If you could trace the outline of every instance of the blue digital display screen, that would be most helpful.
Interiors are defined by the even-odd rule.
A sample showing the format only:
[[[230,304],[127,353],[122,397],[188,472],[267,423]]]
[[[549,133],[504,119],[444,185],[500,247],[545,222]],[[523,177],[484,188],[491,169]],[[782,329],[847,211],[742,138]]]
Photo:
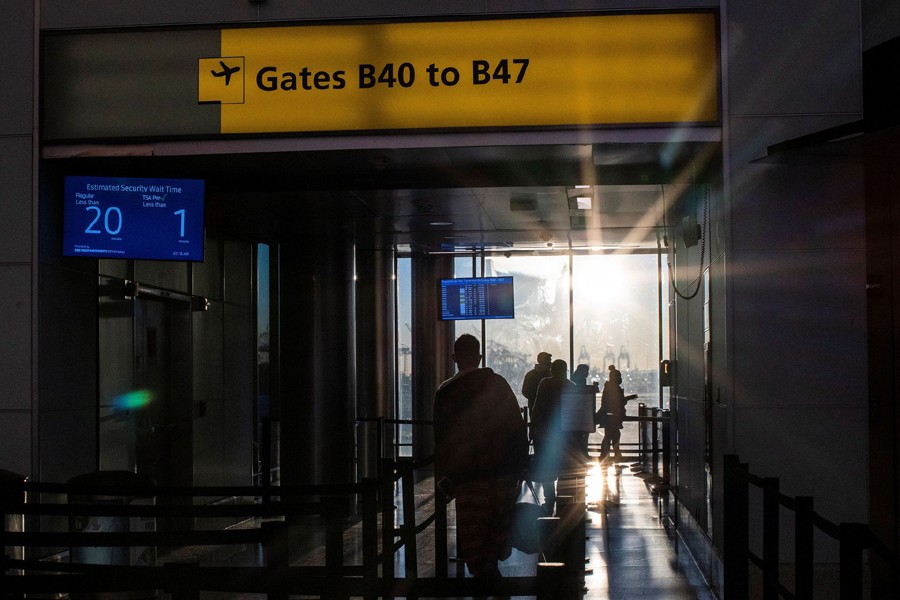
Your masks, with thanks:
[[[204,249],[204,181],[180,179],[151,179],[69,176],[65,177],[63,255],[83,257],[161,260],[202,261]]]
[[[515,318],[513,284],[513,276],[502,277],[466,278],[442,279],[440,283],[441,320],[500,319],[510,319]]]

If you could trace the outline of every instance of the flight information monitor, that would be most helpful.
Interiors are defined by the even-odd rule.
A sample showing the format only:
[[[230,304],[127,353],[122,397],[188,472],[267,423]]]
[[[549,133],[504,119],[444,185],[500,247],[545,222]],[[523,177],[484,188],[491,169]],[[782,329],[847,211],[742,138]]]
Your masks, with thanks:
[[[515,318],[513,286],[513,276],[503,277],[467,278],[442,279],[440,283],[441,320],[500,319],[510,319]]]
[[[132,259],[202,261],[204,249],[204,181],[181,179],[147,179],[75,176],[65,177],[63,254],[67,256]]]

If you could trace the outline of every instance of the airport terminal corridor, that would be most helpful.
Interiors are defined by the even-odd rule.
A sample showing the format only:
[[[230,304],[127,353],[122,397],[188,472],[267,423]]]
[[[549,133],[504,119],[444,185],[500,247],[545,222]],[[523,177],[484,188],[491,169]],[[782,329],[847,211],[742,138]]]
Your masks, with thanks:
[[[581,590],[573,596],[588,600],[617,600],[637,597],[649,600],[711,600],[715,598],[690,555],[679,539],[664,500],[649,490],[648,475],[636,465],[592,462],[587,466],[585,482],[585,548]],[[195,561],[203,565],[229,565],[247,567],[260,564],[261,549],[249,546],[227,554],[207,545],[176,550],[159,558],[166,561]],[[291,531],[296,540],[290,559],[291,565],[304,566],[324,565],[326,550],[320,529],[298,525]],[[500,564],[500,572],[503,578],[535,577],[538,563],[544,559],[541,554],[527,554],[513,548],[511,556]],[[417,535],[417,578],[435,578],[434,548],[435,534],[433,524]],[[430,476],[415,484],[415,522],[421,522],[434,510],[434,482]],[[455,558],[455,504],[448,504],[448,563],[442,567],[450,578],[471,577]],[[361,560],[363,534],[358,524],[344,532],[345,563],[352,564]],[[229,594],[206,592],[201,598],[221,600],[253,600],[259,596],[252,594]],[[395,555],[395,576],[408,582],[405,551],[401,549]],[[403,511],[403,504],[398,493],[395,497],[397,524],[410,518]],[[534,596],[497,594],[475,597],[535,599]],[[468,599],[472,596],[430,595],[415,596]],[[401,589],[395,593],[398,598],[406,597]]]
[[[24,0],[0,8],[9,68],[0,70],[8,107],[0,116],[0,339],[0,483],[4,517],[0,578],[26,594],[156,591],[175,600],[217,595],[371,597],[396,591],[460,597],[483,591],[465,576],[437,589],[456,540],[440,522],[455,506],[434,502],[434,477],[436,391],[458,372],[454,344],[462,333],[478,338],[483,365],[507,380],[526,424],[534,417],[523,389],[525,375],[547,354],[586,387],[620,379],[641,448],[620,464],[588,469],[585,499],[563,503],[585,513],[583,592],[586,596],[704,598],[783,590],[797,597],[896,595],[898,534],[897,385],[897,301],[896,252],[898,7],[889,0],[830,0],[826,4],[674,0],[650,3],[583,0],[361,3],[357,0],[305,3],[258,0],[136,3]],[[561,571],[520,552],[504,564],[500,595],[546,594]],[[583,388],[567,413],[583,435],[612,413],[591,415]],[[92,565],[69,560],[93,548],[116,548],[116,564]],[[142,531],[98,531],[108,518]],[[645,476],[647,447],[661,472]],[[507,422],[519,426],[506,388]],[[126,502],[92,502],[117,492]],[[472,568],[493,572],[492,556]]]

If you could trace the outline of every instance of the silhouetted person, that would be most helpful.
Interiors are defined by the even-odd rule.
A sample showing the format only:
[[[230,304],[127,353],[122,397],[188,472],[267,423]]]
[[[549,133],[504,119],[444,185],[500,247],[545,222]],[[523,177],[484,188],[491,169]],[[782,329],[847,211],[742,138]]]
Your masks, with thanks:
[[[601,406],[598,412],[602,414],[601,418],[604,428],[604,437],[601,445],[600,462],[608,460],[611,445],[615,455],[615,462],[622,461],[620,446],[621,431],[625,414],[625,405],[627,401],[621,386],[622,380],[621,374],[614,365],[610,365],[608,378],[603,387],[601,398]]]
[[[455,494],[459,546],[456,550],[474,576],[500,576],[497,563],[510,556],[511,515],[518,493],[518,481],[527,464],[528,448],[525,424],[520,414],[517,397],[505,379],[488,368],[480,368],[481,350],[479,341],[473,335],[463,334],[455,341],[453,358],[458,368],[457,374],[440,384],[434,400],[435,477],[441,487],[453,489]]]
[[[579,364],[573,372],[571,378],[572,382],[577,385],[582,386],[587,385],[587,378],[589,374],[589,366],[586,364]]]
[[[551,363],[551,376],[543,379],[538,386],[532,418],[532,433],[534,441],[535,459],[532,475],[532,479],[541,483],[544,493],[545,502],[548,513],[552,514],[556,496],[556,481],[561,469],[565,466],[569,452],[569,433],[562,428],[562,397],[567,391],[574,390],[576,385],[567,378],[568,370],[566,361],[558,359]]]
[[[592,415],[596,404],[596,396],[599,391],[597,383],[593,382],[589,384],[587,380],[589,373],[589,365],[585,364],[579,364],[573,372],[570,378],[573,383],[577,386],[580,394],[587,394],[586,401],[590,403],[590,411]],[[581,452],[582,458],[586,463],[588,456],[588,452],[589,432],[583,432],[579,433],[573,432],[570,441],[573,445],[574,443]]]
[[[552,355],[546,352],[540,352],[537,356],[537,362],[531,370],[527,372],[523,380],[521,392],[528,402],[529,413],[533,412],[538,385],[543,378],[550,376],[550,368]]]

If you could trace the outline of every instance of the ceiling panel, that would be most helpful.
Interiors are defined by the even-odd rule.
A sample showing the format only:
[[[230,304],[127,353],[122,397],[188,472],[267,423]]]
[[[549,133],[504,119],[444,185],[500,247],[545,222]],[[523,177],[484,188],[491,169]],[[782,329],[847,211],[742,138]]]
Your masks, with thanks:
[[[64,171],[79,174],[204,178],[207,182],[209,224],[222,235],[272,242],[294,235],[300,227],[315,228],[329,222],[374,232],[384,245],[406,244],[423,251],[444,251],[449,246],[538,249],[562,245],[656,248],[656,229],[661,226],[663,201],[671,207],[685,187],[679,181],[705,181],[721,171],[719,141],[687,141],[679,143],[637,141],[628,143],[489,145],[465,147],[384,148],[240,153],[142,157],[134,156],[77,158],[66,161]],[[589,210],[571,210],[569,189],[578,184],[592,184],[593,203]]]

